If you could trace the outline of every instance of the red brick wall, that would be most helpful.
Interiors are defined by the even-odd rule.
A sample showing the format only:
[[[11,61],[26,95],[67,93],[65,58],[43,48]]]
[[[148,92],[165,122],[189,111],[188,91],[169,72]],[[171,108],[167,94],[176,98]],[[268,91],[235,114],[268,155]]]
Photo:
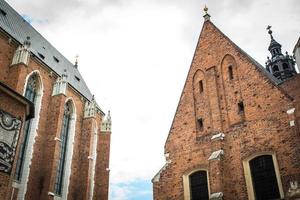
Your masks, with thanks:
[[[87,133],[90,128],[88,124],[84,125],[84,118],[83,120],[85,102],[81,95],[71,87],[68,87],[66,96],[64,95],[52,96],[53,85],[57,77],[56,73],[50,74],[50,69],[42,63],[38,61],[36,57],[31,56],[28,66],[22,64],[10,66],[13,56],[18,44],[13,41],[9,43],[8,37],[1,33],[0,38],[0,79],[19,93],[23,94],[25,84],[25,80],[28,75],[34,71],[38,71],[41,78],[43,87],[42,94],[41,107],[39,115],[39,123],[37,129],[37,134],[34,145],[34,149],[27,188],[26,199],[54,199],[48,196],[48,192],[54,192],[54,184],[57,166],[57,160],[59,152],[59,143],[54,140],[55,136],[59,138],[61,130],[64,105],[66,98],[72,98],[76,108],[76,122],[74,146],[69,187],[68,199],[84,199],[86,196],[89,177],[85,170],[89,164],[88,155],[90,148],[90,139],[91,135]],[[98,177],[95,185],[108,185],[108,182],[103,183],[103,181],[108,181],[108,175],[104,174],[103,177]],[[97,113],[96,121],[100,128],[102,117],[102,113]],[[108,158],[103,161],[108,166]],[[108,198],[105,190],[103,196]],[[10,109],[15,110],[12,104]]]
[[[165,147],[165,152],[170,154],[169,158],[171,162],[160,175],[160,181],[153,183],[154,199],[158,200],[173,199],[183,199],[183,186],[182,175],[187,172],[200,167],[208,170],[211,193],[218,192],[224,192],[224,199],[248,199],[242,161],[252,155],[262,152],[275,152],[277,158],[284,192],[287,192],[291,180],[300,180],[300,161],[298,156],[300,140],[298,128],[289,126],[289,117],[286,112],[289,109],[295,107],[295,102],[281,89],[273,84],[257,67],[254,63],[209,21],[204,24],[191,66],[170,131]],[[221,148],[225,151],[222,160],[208,161],[210,154]],[[224,141],[212,142],[211,137],[217,132],[222,132],[226,135]],[[199,131],[196,119],[203,116],[204,122],[204,131]],[[204,79],[204,92],[199,95],[198,83],[199,79]],[[228,70],[230,64],[233,68],[234,79],[229,81]],[[244,113],[239,113],[237,105],[242,100],[244,104]]]

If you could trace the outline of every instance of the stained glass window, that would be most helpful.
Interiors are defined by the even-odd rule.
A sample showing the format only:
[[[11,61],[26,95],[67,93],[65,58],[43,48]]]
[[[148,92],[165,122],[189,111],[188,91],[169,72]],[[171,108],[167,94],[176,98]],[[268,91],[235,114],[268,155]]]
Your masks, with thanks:
[[[26,151],[27,149],[29,136],[30,134],[31,120],[24,122],[24,128],[23,140],[21,141],[18,156],[17,163],[16,165],[15,180],[20,181],[21,181],[24,164],[25,159],[26,155]],[[37,87],[37,77],[35,73],[28,78],[25,94],[25,97],[29,100],[35,104],[36,103]]]
[[[55,192],[57,195],[61,195],[62,193],[63,178],[64,178],[65,165],[67,149],[67,144],[68,140],[70,123],[71,115],[71,103],[70,101],[65,104],[64,111],[63,121],[60,138],[61,139],[60,152],[59,156],[57,172],[56,176],[55,187]]]

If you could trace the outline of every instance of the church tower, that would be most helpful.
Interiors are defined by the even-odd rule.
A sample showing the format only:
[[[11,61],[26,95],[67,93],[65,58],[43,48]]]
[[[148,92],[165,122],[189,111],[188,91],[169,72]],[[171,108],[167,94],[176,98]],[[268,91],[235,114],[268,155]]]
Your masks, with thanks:
[[[290,56],[287,51],[286,54],[287,55],[283,55],[281,51],[281,46],[273,37],[272,33],[271,26],[268,26],[267,28],[271,38],[271,41],[268,50],[270,51],[271,55],[271,59],[267,56],[268,60],[266,62],[266,68],[273,76],[282,81],[284,81],[289,78],[293,76],[297,73],[295,69],[295,62],[292,56]]]

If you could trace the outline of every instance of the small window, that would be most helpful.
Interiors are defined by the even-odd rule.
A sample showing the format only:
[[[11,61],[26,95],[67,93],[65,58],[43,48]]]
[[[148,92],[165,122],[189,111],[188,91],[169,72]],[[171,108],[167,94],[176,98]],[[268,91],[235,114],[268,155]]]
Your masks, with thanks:
[[[201,79],[199,82],[199,90],[201,94],[203,91],[203,81]]]
[[[278,66],[276,65],[274,65],[272,69],[274,74],[274,72],[276,72],[280,71],[279,70]]]
[[[76,76],[75,75],[75,79],[78,81],[80,81],[80,78]]]
[[[233,69],[231,65],[228,67],[228,75],[230,80],[232,80],[234,78],[233,75]]]
[[[286,70],[289,68],[287,63],[283,63],[283,69]]]
[[[4,16],[8,15],[7,14],[4,10],[0,9],[0,13]]]
[[[239,102],[238,105],[238,113],[244,113],[244,106],[243,102]]]
[[[43,59],[45,59],[45,56],[43,54],[39,53],[38,52],[39,57]]]
[[[57,57],[53,56],[54,60],[58,63],[59,63],[59,59]]]
[[[197,120],[198,124],[199,131],[203,131],[204,127],[203,124],[203,120],[204,119],[200,118]]]

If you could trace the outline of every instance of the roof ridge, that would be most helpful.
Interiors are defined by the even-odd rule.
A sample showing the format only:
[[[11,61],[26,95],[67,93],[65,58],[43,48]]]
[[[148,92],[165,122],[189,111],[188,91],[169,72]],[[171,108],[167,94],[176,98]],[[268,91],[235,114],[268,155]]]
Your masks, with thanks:
[[[67,80],[70,85],[78,92],[83,96],[90,101],[92,98],[92,94],[86,84],[78,69],[74,69],[74,64],[69,60],[59,51],[40,33],[13,8],[4,0],[0,0],[0,8],[6,12],[6,15],[0,15],[0,25],[1,29],[7,33],[18,42],[22,44],[27,36],[31,36],[31,44],[30,49],[33,54],[55,72],[61,76],[65,68],[69,75]],[[41,58],[39,54],[45,54]],[[79,80],[76,78],[78,76]]]
[[[225,34],[212,22],[210,21],[208,21],[215,29],[219,31],[219,33],[220,33],[241,53],[251,62],[267,77],[270,81],[276,85],[281,84],[279,83],[283,82],[276,78],[271,74],[257,61],[247,53],[234,42]]]

